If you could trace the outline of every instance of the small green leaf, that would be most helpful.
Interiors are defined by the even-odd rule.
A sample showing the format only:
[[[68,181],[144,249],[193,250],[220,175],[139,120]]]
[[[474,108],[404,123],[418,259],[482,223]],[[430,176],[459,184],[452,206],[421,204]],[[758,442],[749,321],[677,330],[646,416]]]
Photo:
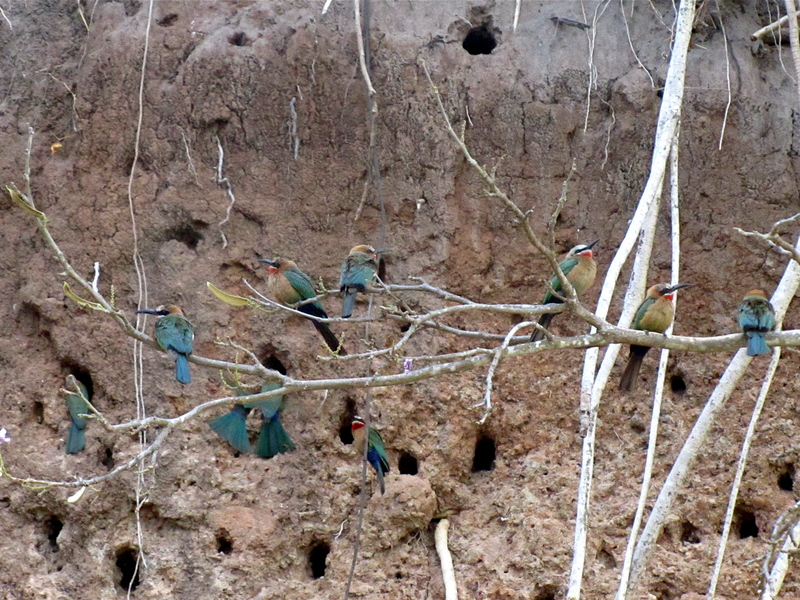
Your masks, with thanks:
[[[238,307],[247,306],[251,301],[246,298],[228,293],[221,290],[209,282],[207,282],[207,287],[218,299],[227,304]]]

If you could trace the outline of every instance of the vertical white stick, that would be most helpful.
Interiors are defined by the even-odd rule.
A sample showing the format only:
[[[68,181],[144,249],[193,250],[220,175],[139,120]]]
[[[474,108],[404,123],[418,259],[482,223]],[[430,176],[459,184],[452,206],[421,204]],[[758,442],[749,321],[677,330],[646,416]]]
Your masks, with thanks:
[[[449,523],[448,519],[444,518],[437,525],[435,531],[435,547],[440,559],[445,590],[445,600],[458,600],[456,583],[452,558],[448,546],[447,536],[448,536]]]
[[[650,423],[650,429],[646,459],[639,499],[632,527],[629,536],[618,588],[615,599],[624,600],[627,589],[634,549],[644,513],[652,475],[666,371],[670,351],[664,348],[661,353]],[[676,132],[670,155],[671,242],[671,286],[680,282],[680,241],[678,147],[679,136]],[[670,334],[673,328],[672,323],[665,333]],[[675,301],[677,313],[677,295]]]
[[[667,160],[679,122],[684,91],[687,55],[695,12],[695,0],[682,0],[678,12],[675,37],[659,114],[649,177],[628,229],[607,271],[595,313],[604,319],[607,315],[619,275],[633,248],[652,204],[660,194],[666,170]],[[597,348],[586,351],[581,393],[582,427],[586,432],[582,453],[582,468],[576,519],[576,529],[567,600],[577,600],[580,596],[585,556],[586,534],[592,475],[597,407],[604,387],[619,350],[619,346],[613,345],[607,349],[600,369],[595,378],[594,371],[598,354]],[[629,325],[640,297],[633,298],[634,294],[629,289],[620,321],[620,325]],[[589,414],[585,415],[585,407],[589,407]]]

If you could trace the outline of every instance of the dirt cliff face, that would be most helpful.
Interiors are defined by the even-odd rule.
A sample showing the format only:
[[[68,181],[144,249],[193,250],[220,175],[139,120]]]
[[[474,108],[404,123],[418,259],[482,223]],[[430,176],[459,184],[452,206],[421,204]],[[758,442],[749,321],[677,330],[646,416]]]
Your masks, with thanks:
[[[549,270],[449,140],[420,63],[426,62],[453,122],[478,160],[497,170],[499,182],[542,233],[574,158],[577,168],[555,236],[558,251],[598,238],[600,277],[624,233],[648,173],[674,14],[671,2],[638,3],[623,16],[614,3],[600,7],[592,30],[553,24],[551,16],[590,21],[570,2],[523,3],[518,29],[512,30],[514,2],[372,2],[371,55],[378,110],[376,144],[385,217],[371,192],[358,216],[369,165],[367,107],[350,4],[336,1],[323,17],[320,2],[182,2],[133,0],[75,3],[29,0],[3,6],[0,39],[0,180],[22,185],[29,125],[35,130],[30,163],[33,194],[62,250],[84,277],[100,262],[100,290],[130,314],[137,302],[132,209],[151,305],[178,303],[196,325],[196,354],[235,361],[235,353],[215,343],[229,338],[300,378],[363,375],[368,364],[320,362],[321,342],[308,322],[282,312],[269,315],[228,307],[207,293],[207,280],[233,293],[246,293],[243,280],[264,291],[266,274],[258,256],[289,257],[330,289],[337,285],[339,265],[352,244],[385,244],[386,280],[400,284],[417,275],[445,289],[481,302],[537,302]],[[207,427],[209,412],[179,428],[144,466],[142,496],[136,498],[136,472],[126,472],[69,504],[67,488],[31,489],[0,478],[0,588],[5,598],[115,598],[130,580],[138,551],[147,559],[135,581],[135,598],[337,598],[343,595],[355,537],[361,462],[341,429],[364,404],[363,390],[290,395],[284,422],[298,449],[269,460],[237,455]],[[582,354],[563,350],[504,362],[495,381],[495,409],[484,426],[477,425],[486,370],[373,392],[372,412],[392,459],[386,494],[370,496],[352,594],[363,597],[439,598],[444,592],[430,521],[436,512],[453,511],[450,543],[459,587],[465,597],[544,600],[563,596],[570,566],[580,452],[578,393]],[[747,289],[774,290],[786,259],[732,229],[767,230],[774,221],[798,212],[797,99],[788,47],[751,45],[748,35],[771,20],[761,2],[741,0],[699,15],[689,61],[681,140],[682,279],[698,285],[681,296],[675,333],[705,335],[732,332],[734,308]],[[113,322],[64,298],[62,269],[28,215],[3,195],[0,199],[0,318],[6,333],[0,341],[0,422],[13,440],[1,447],[5,466],[14,475],[56,480],[102,475],[137,454],[138,440],[89,423],[84,453],[64,455],[68,418],[59,389],[70,372],[91,383],[92,401],[114,423],[136,417],[132,345]],[[707,589],[739,449],[766,360],[757,360],[731,400],[678,502],[640,591],[663,600],[694,597]],[[766,540],[777,518],[794,500],[798,357],[789,351],[782,362],[749,459],[719,590],[727,598],[753,597]],[[615,591],[643,468],[655,358],[647,357],[639,391],[627,398],[609,390],[601,407],[584,597],[607,598]],[[661,424],[654,481],[662,480],[730,356],[675,354]],[[148,414],[172,417],[225,392],[216,371],[193,366],[193,384],[179,386],[167,356],[145,347],[142,389]],[[465,350],[467,342],[425,331],[406,346],[409,356]],[[669,280],[669,214],[662,209],[650,281]],[[471,26],[484,27],[498,42],[491,54],[469,54],[460,44]],[[514,321],[481,315],[451,322],[504,334]],[[377,348],[398,339],[402,324],[387,320],[370,331]],[[363,350],[364,325],[335,326],[350,351]],[[141,135],[135,155],[144,44],[147,39]],[[562,315],[553,330],[566,336],[586,328]],[[438,306],[429,296],[403,296],[415,309]],[[236,199],[226,220],[231,198],[218,182],[220,163]],[[785,580],[785,597],[799,594],[796,569]],[[783,328],[799,326],[793,306]]]

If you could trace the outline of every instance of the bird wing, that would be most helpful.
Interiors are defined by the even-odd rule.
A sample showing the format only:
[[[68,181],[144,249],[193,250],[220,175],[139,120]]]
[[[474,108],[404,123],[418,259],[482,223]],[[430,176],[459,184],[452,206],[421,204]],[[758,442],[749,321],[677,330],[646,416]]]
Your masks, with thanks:
[[[383,466],[385,472],[389,472],[389,463],[388,458],[382,438],[379,433],[379,432],[372,428],[369,429],[369,446],[377,452],[382,466]]]
[[[162,317],[156,322],[157,340],[160,346],[166,350],[170,348],[181,354],[189,355],[192,352],[194,336],[193,327],[189,321],[183,316],[176,314],[173,314]]]
[[[641,329],[641,322],[644,317],[649,309],[654,303],[657,299],[649,297],[642,302],[637,311],[633,320],[633,329]]]
[[[738,318],[738,322],[741,328],[746,330],[758,328],[759,320],[753,309],[752,305],[744,301],[739,307]]]
[[[300,297],[300,300],[306,300],[317,295],[310,277],[301,271],[300,270],[290,269],[283,272],[286,278]]]
[[[560,263],[560,268],[566,277],[570,273],[578,263],[578,258],[570,258]],[[553,276],[550,282],[550,285],[555,292],[560,293],[562,292],[562,286],[560,281],[557,276]],[[549,289],[548,290],[543,301],[543,304],[547,304],[552,302],[557,299]]]

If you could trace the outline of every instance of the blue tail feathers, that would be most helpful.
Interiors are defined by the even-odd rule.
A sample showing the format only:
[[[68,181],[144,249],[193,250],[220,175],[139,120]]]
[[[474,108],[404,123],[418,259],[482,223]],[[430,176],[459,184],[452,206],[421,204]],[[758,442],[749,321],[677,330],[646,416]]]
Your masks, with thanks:
[[[251,448],[246,425],[246,417],[250,410],[240,405],[235,405],[229,413],[209,421],[209,425],[214,432],[230,444],[233,448],[242,453],[246,454],[251,452]]]
[[[762,334],[752,331],[747,333],[748,338],[747,351],[747,356],[753,356],[772,353],[770,349],[767,345]]]
[[[190,376],[188,357],[184,354],[176,353],[175,358],[176,362],[175,375],[177,381],[183,384],[187,384],[191,383],[191,374]]]
[[[81,452],[85,447],[85,435],[84,430],[73,421],[71,424],[70,430],[66,447],[66,454],[75,454]]]

